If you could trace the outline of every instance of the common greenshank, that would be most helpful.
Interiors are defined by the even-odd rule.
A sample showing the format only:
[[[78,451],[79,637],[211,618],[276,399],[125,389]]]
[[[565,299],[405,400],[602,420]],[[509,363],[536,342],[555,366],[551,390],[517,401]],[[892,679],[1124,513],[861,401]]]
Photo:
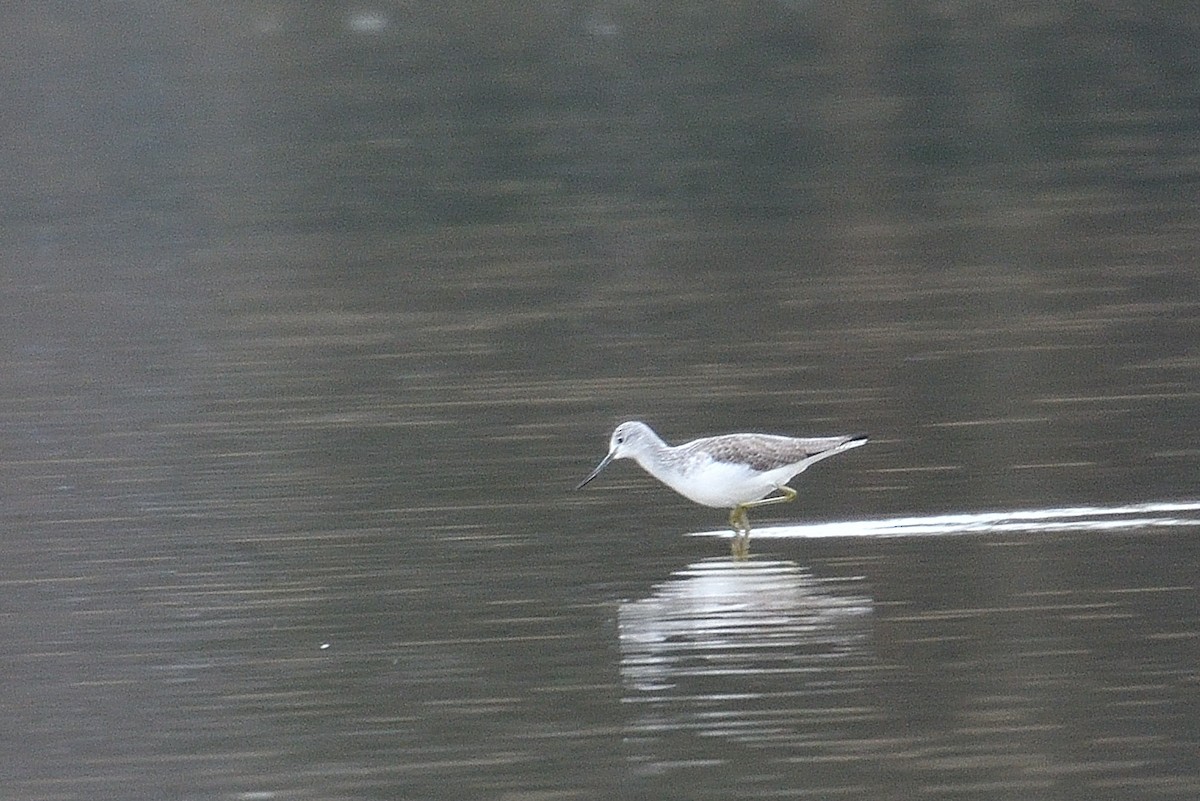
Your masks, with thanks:
[[[699,439],[677,446],[669,446],[645,422],[629,421],[618,425],[611,436],[609,452],[599,464],[575,489],[585,487],[614,459],[631,458],[654,477],[688,499],[705,506],[731,509],[729,523],[734,532],[732,551],[736,558],[743,559],[747,556],[750,527],[748,510],[755,507],[792,501],[798,493],[786,483],[814,463],[867,442],[866,435],[799,438],[753,433],[731,434]],[[766,497],[777,491],[783,494]]]

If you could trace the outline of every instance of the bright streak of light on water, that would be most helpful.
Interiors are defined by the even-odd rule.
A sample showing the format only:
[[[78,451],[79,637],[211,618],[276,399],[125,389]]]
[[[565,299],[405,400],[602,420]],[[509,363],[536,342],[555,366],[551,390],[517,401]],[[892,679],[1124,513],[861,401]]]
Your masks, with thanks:
[[[1009,533],[1077,532],[1103,530],[1127,530],[1200,525],[1200,500],[1153,502],[1106,507],[1072,507],[862,520],[753,528],[752,539],[800,539],[854,537],[882,538]],[[697,532],[691,536],[732,536],[729,530]]]

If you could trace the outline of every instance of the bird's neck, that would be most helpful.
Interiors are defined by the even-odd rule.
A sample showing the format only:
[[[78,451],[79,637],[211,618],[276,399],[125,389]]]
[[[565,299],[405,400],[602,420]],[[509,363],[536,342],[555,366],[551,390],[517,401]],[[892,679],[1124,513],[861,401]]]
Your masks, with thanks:
[[[669,473],[669,466],[674,449],[655,434],[651,434],[643,445],[634,456],[635,461],[646,471],[660,480],[664,480],[663,476]]]

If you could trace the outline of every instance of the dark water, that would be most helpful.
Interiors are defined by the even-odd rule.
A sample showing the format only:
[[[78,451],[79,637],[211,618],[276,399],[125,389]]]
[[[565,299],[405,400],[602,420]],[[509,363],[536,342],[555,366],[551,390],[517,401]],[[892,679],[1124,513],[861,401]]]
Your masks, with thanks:
[[[19,799],[566,799],[570,798],[1191,799],[1200,796],[1200,633],[1195,575],[1200,556],[1200,276],[1200,117],[1196,11],[936,4],[854,9],[798,3],[733,6],[309,4],[302,10],[266,2],[244,8],[38,5],[2,12],[6,31],[0,355],[0,633],[5,715],[0,716],[0,797]],[[762,511],[750,562],[735,565],[715,532],[725,513],[693,506],[621,462],[579,494],[569,490],[601,457],[612,425],[645,418],[671,440],[740,429],[805,434],[871,431],[872,443],[801,476],[799,503]]]

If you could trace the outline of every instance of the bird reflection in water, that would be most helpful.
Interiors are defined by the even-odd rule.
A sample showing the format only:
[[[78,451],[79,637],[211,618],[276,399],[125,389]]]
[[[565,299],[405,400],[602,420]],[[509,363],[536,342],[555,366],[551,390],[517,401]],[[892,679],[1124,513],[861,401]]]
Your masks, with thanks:
[[[800,736],[812,722],[811,706],[827,709],[846,693],[845,705],[860,708],[862,701],[853,697],[863,680],[861,666],[874,658],[870,648],[871,599],[862,594],[863,578],[820,579],[793,562],[758,559],[742,562],[723,559],[702,561],[677,572],[645,598],[622,603],[617,614],[624,702],[637,705],[637,719],[631,723],[631,736],[651,742],[657,735],[683,731],[750,742]]]

